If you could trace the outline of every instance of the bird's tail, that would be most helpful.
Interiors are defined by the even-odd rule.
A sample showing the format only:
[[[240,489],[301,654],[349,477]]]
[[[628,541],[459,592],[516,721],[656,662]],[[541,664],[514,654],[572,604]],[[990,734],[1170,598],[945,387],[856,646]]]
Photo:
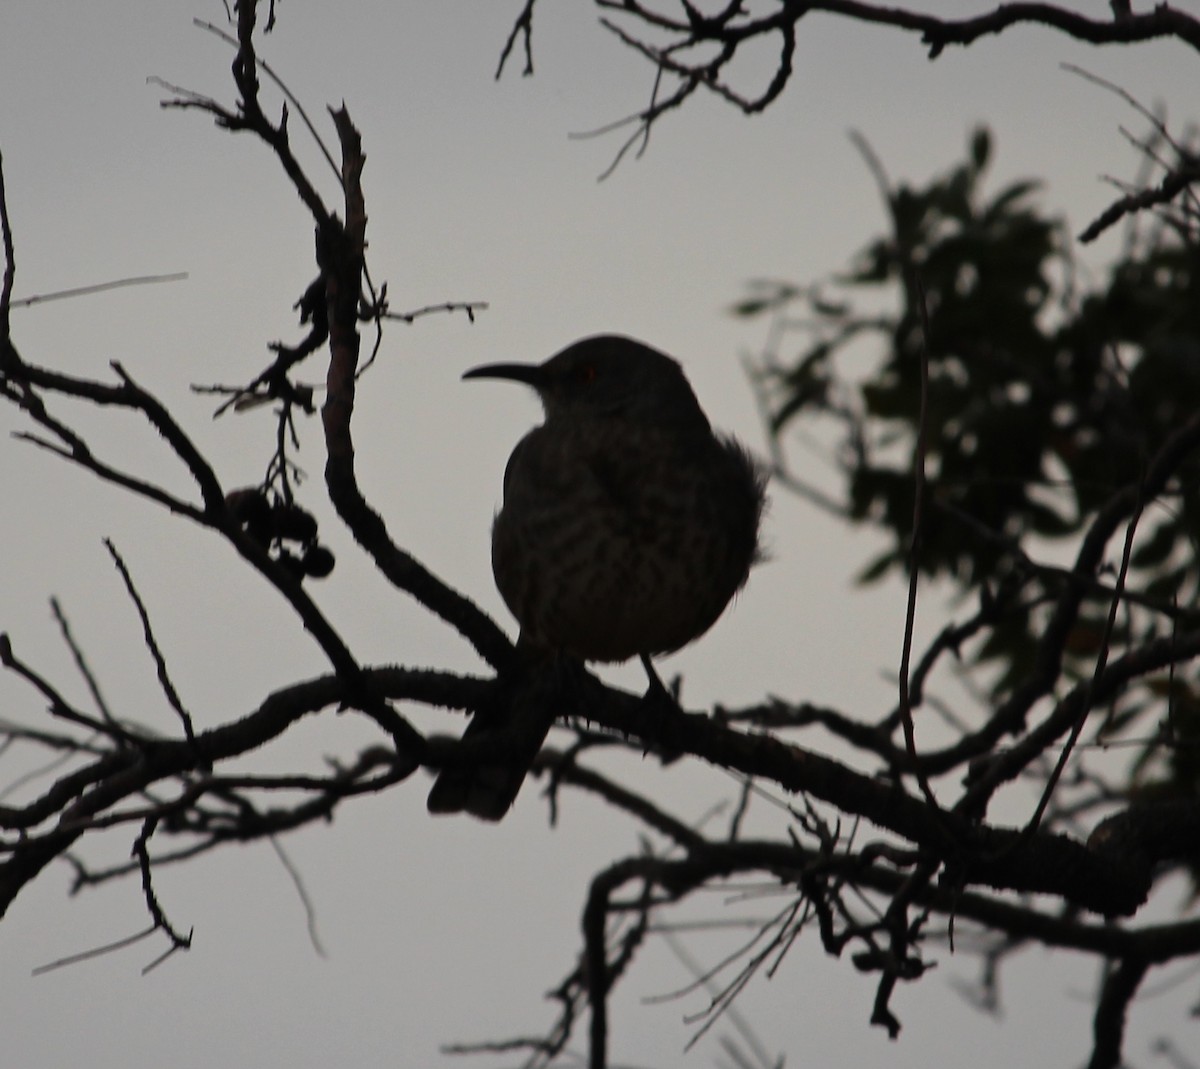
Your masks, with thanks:
[[[523,673],[514,682],[500,681],[489,701],[478,709],[462,737],[462,741],[478,743],[479,756],[472,760],[443,768],[437,776],[427,799],[427,809],[434,814],[469,813],[483,820],[498,822],[513,804],[554,720],[555,696],[553,688],[547,688],[545,674]]]

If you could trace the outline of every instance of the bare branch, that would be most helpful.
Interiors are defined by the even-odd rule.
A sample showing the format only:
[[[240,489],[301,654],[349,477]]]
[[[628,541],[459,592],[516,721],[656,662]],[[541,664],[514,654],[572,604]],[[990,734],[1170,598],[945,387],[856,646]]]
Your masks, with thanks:
[[[64,643],[71,653],[77,668],[87,687],[93,702],[101,718],[118,737],[125,737],[123,729],[118,725],[104,697],[94,673],[82,649],[75,639],[68,620],[57,599],[53,597],[49,600],[51,611],[58,626]]]
[[[916,760],[917,756],[910,693],[910,663],[920,570],[919,565],[925,497],[926,466],[928,443],[928,412],[930,325],[924,290],[917,272],[910,263],[905,263],[921,318],[922,332],[918,427],[913,456],[913,503],[912,530],[909,551],[909,579],[899,676],[899,708],[906,749],[920,788],[927,801],[937,811],[940,807],[927,778]]]
[[[357,329],[357,304],[365,245],[366,212],[360,181],[364,161],[360,137],[344,108],[333,114],[343,149],[343,177],[346,199],[346,227],[328,221],[318,231],[318,257],[324,279],[330,347],[326,400],[321,412],[327,449],[326,482],[331,501],[356,538],[389,580],[460,631],[492,666],[507,664],[512,654],[512,645],[497,625],[468,599],[448,586],[392,541],[382,517],[369,505],[358,486],[351,429],[360,338]]]
[[[0,243],[3,247],[4,265],[0,283],[0,345],[5,352],[10,346],[10,320],[9,313],[15,276],[15,251],[9,216],[3,169],[3,157],[0,153]],[[4,361],[0,361],[1,368]]]
[[[13,307],[28,307],[53,301],[106,292],[120,288],[150,285],[186,280],[189,276],[186,271],[164,274],[134,276],[86,286],[76,287],[18,299],[11,302]]]
[[[340,180],[340,173],[332,155],[301,103],[280,76],[260,57],[255,54],[254,59],[259,69],[263,70],[281,91],[293,108],[301,117],[310,135],[333,172]],[[193,25],[208,31],[235,48],[239,48],[239,41],[212,23],[198,18],[193,20]],[[274,21],[274,6],[272,2],[271,12],[266,29],[268,33]]]
[[[1080,716],[1072,726],[1066,742],[1046,782],[1042,796],[1029,822],[1030,830],[1036,829],[1039,825],[1074,747],[1082,731],[1085,720],[1093,705],[1092,691],[1103,676],[1108,660],[1113,633],[1130,562],[1135,532],[1143,511],[1144,501],[1139,494],[1133,513],[1128,522],[1116,584],[1116,591],[1110,606],[1094,670],[1080,701]]]
[[[163,931],[171,941],[171,950],[187,950],[191,947],[192,932],[185,936],[177,932],[170,923],[161,907],[153,888],[150,861],[147,844],[158,823],[158,816],[148,816],[144,822],[141,831],[135,841],[132,850],[133,856],[137,859],[141,873],[143,894],[155,928]],[[156,962],[143,971],[149,971]]]
[[[1118,45],[1173,37],[1200,51],[1200,20],[1168,4],[1158,4],[1145,13],[1127,13],[1118,18],[1091,18],[1048,3],[1003,3],[982,14],[956,19],[929,15],[899,7],[849,0],[781,0],[752,12],[743,2],[730,2],[713,15],[704,15],[687,0],[680,0],[678,16],[667,15],[644,0],[594,0],[599,9],[612,14],[600,20],[621,42],[650,61],[660,75],[667,71],[680,79],[681,86],[660,106],[653,104],[638,115],[639,131],[622,146],[606,176],[639,138],[644,141],[654,121],[703,86],[748,115],[763,110],[779,97],[790,79],[799,24],[804,17],[824,13],[871,25],[885,26],[918,36],[934,60],[949,46],[965,47],[1018,26],[1044,26],[1093,45]],[[737,51],[752,42],[776,35],[780,38],[780,55],[768,85],[752,95],[737,89],[723,74]],[[529,3],[511,32],[500,66],[511,50],[524,18],[526,31],[533,4]],[[647,36],[639,36],[626,26],[642,28]]]
[[[507,60],[515,45],[519,36],[522,40],[525,58],[525,64],[522,74],[529,77],[534,73],[532,51],[532,24],[533,12],[536,0],[525,0],[524,6],[518,15],[502,50],[494,77],[498,80],[501,76]]]
[[[38,976],[63,967],[72,965],[89,960],[136,943],[150,936],[158,929],[156,924],[132,935],[92,949],[64,957],[32,969],[32,976]]]
[[[1093,1025],[1094,1045],[1087,1069],[1117,1069],[1122,1063],[1122,1046],[1128,1009],[1147,971],[1149,962],[1135,958],[1126,958],[1110,967],[1103,981],[1100,997],[1097,1002]]]
[[[1168,172],[1156,186],[1126,195],[1109,206],[1079,234],[1079,240],[1084,243],[1093,241],[1114,224],[1131,214],[1168,203],[1200,181],[1200,163],[1190,163]]]
[[[8,634],[0,634],[0,665],[27,681],[46,698],[49,704],[48,711],[53,715],[86,728],[95,733],[126,738],[126,734],[112,719],[105,706],[101,704],[101,719],[92,718],[71,705],[56,688],[15,655]],[[79,666],[87,678],[91,678],[85,662]]]
[[[128,594],[133,601],[143,628],[144,641],[155,662],[157,676],[165,697],[182,722],[187,740],[194,740],[194,731],[192,719],[189,712],[185,709],[169,676],[165,660],[154,636],[148,613],[123,560],[111,540],[106,538],[104,543],[125,584]]]
[[[410,324],[419,318],[431,314],[445,312],[450,313],[460,311],[465,314],[470,322],[474,322],[476,312],[488,309],[488,303],[483,301],[443,302],[438,304],[424,306],[408,312],[399,312],[385,311],[381,313],[382,318],[397,320]]]

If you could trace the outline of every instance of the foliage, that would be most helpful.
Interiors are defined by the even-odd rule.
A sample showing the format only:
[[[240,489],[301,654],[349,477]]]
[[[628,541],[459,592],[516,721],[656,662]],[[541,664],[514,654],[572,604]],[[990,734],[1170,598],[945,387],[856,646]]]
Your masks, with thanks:
[[[862,569],[864,582],[895,572],[943,578],[964,598],[982,590],[998,610],[994,625],[974,656],[993,665],[992,694],[1001,698],[1029,672],[1050,599],[1066,571],[1036,562],[1078,539],[1117,490],[1140,482],[1150,457],[1200,409],[1200,248],[1194,215],[1183,208],[1131,229],[1120,256],[1094,285],[1085,282],[1064,223],[1039,207],[1036,180],[1017,180],[990,194],[984,187],[993,147],[986,128],[973,132],[965,159],[922,186],[889,185],[879,164],[864,145],[885,197],[890,231],[864,245],[844,272],[817,286],[759,281],[735,310],[742,316],[773,315],[787,340],[804,337],[797,354],[770,353],[763,377],[770,401],[772,431],[783,446],[792,427],[820,422],[833,434],[843,516],[884,532],[889,547]],[[1144,505],[1125,581],[1124,630],[1146,641],[1193,617],[1199,585],[1200,500],[1189,490],[1200,481],[1200,456],[1183,460],[1167,491]],[[1109,607],[1102,596],[1080,615],[1067,642],[1070,671],[1078,677],[1095,663]],[[1156,680],[1114,727],[1126,727],[1133,712],[1176,716],[1175,729],[1184,733],[1192,684],[1176,679],[1174,702],[1164,706],[1165,681]],[[922,371],[926,371],[925,507],[916,554],[912,553],[915,483],[911,472],[921,421]],[[1138,727],[1154,736],[1139,765],[1140,774],[1163,752],[1157,730],[1143,718]],[[1192,767],[1186,747],[1167,747],[1172,768]],[[1196,780],[1190,772],[1178,785],[1189,790]]]

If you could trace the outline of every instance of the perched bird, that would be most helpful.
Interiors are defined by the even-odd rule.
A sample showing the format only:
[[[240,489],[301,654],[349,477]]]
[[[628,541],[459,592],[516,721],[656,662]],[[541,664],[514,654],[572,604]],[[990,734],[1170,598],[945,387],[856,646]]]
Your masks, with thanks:
[[[518,647],[532,657],[566,655],[581,661],[618,662],[639,656],[651,677],[651,689],[662,690],[649,658],[681,648],[708,630],[745,582],[758,553],[765,477],[738,442],[714,433],[677,361],[641,343],[623,336],[601,335],[578,341],[541,364],[492,364],[470,370],[463,377],[509,379],[533,387],[542,402],[546,418],[517,444],[505,468],[503,501],[492,531],[492,565],[497,588],[521,627]],[[554,710],[520,708],[535,703],[530,695],[509,695],[495,707],[478,711],[463,738],[481,738],[486,731],[508,742],[501,757],[472,766],[446,767],[428,797],[431,812],[466,812],[496,821],[508,810],[552,722]]]

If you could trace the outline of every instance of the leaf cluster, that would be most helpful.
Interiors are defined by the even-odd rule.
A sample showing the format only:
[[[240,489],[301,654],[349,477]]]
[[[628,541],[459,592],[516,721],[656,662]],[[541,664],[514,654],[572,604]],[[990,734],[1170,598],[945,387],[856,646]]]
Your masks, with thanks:
[[[1200,408],[1200,247],[1193,214],[1172,212],[1130,230],[1119,256],[1098,280],[1084,279],[1063,221],[1040,206],[1036,180],[1017,180],[992,193],[986,187],[993,140],[982,126],[971,134],[966,158],[922,185],[892,184],[864,146],[885,197],[890,227],[855,253],[847,269],[816,286],[758,282],[735,313],[774,316],[784,339],[803,338],[795,355],[773,354],[763,372],[772,432],[780,448],[795,430],[832,427],[841,513],[886,535],[886,546],[859,574],[864,582],[911,570],[946,581],[954,592],[1005,602],[975,653],[978,661],[994,664],[993,691],[998,696],[1029,671],[1045,616],[1040,610],[1067,574],[1052,563],[1083,536],[1099,510],[1122,488],[1139,485],[1149,457]],[[1166,634],[1197,602],[1200,457],[1184,459],[1165,492],[1144,505],[1129,563],[1122,627],[1131,642]],[[1078,677],[1095,661],[1109,607],[1102,574],[1073,629],[1065,651]],[[922,363],[927,371],[924,510],[914,553],[914,464],[921,429]],[[1178,680],[1130,705],[1127,716],[1163,707],[1163,697],[1186,686]],[[1175,751],[1175,770],[1194,765]],[[1107,563],[1109,592],[1116,563]]]

